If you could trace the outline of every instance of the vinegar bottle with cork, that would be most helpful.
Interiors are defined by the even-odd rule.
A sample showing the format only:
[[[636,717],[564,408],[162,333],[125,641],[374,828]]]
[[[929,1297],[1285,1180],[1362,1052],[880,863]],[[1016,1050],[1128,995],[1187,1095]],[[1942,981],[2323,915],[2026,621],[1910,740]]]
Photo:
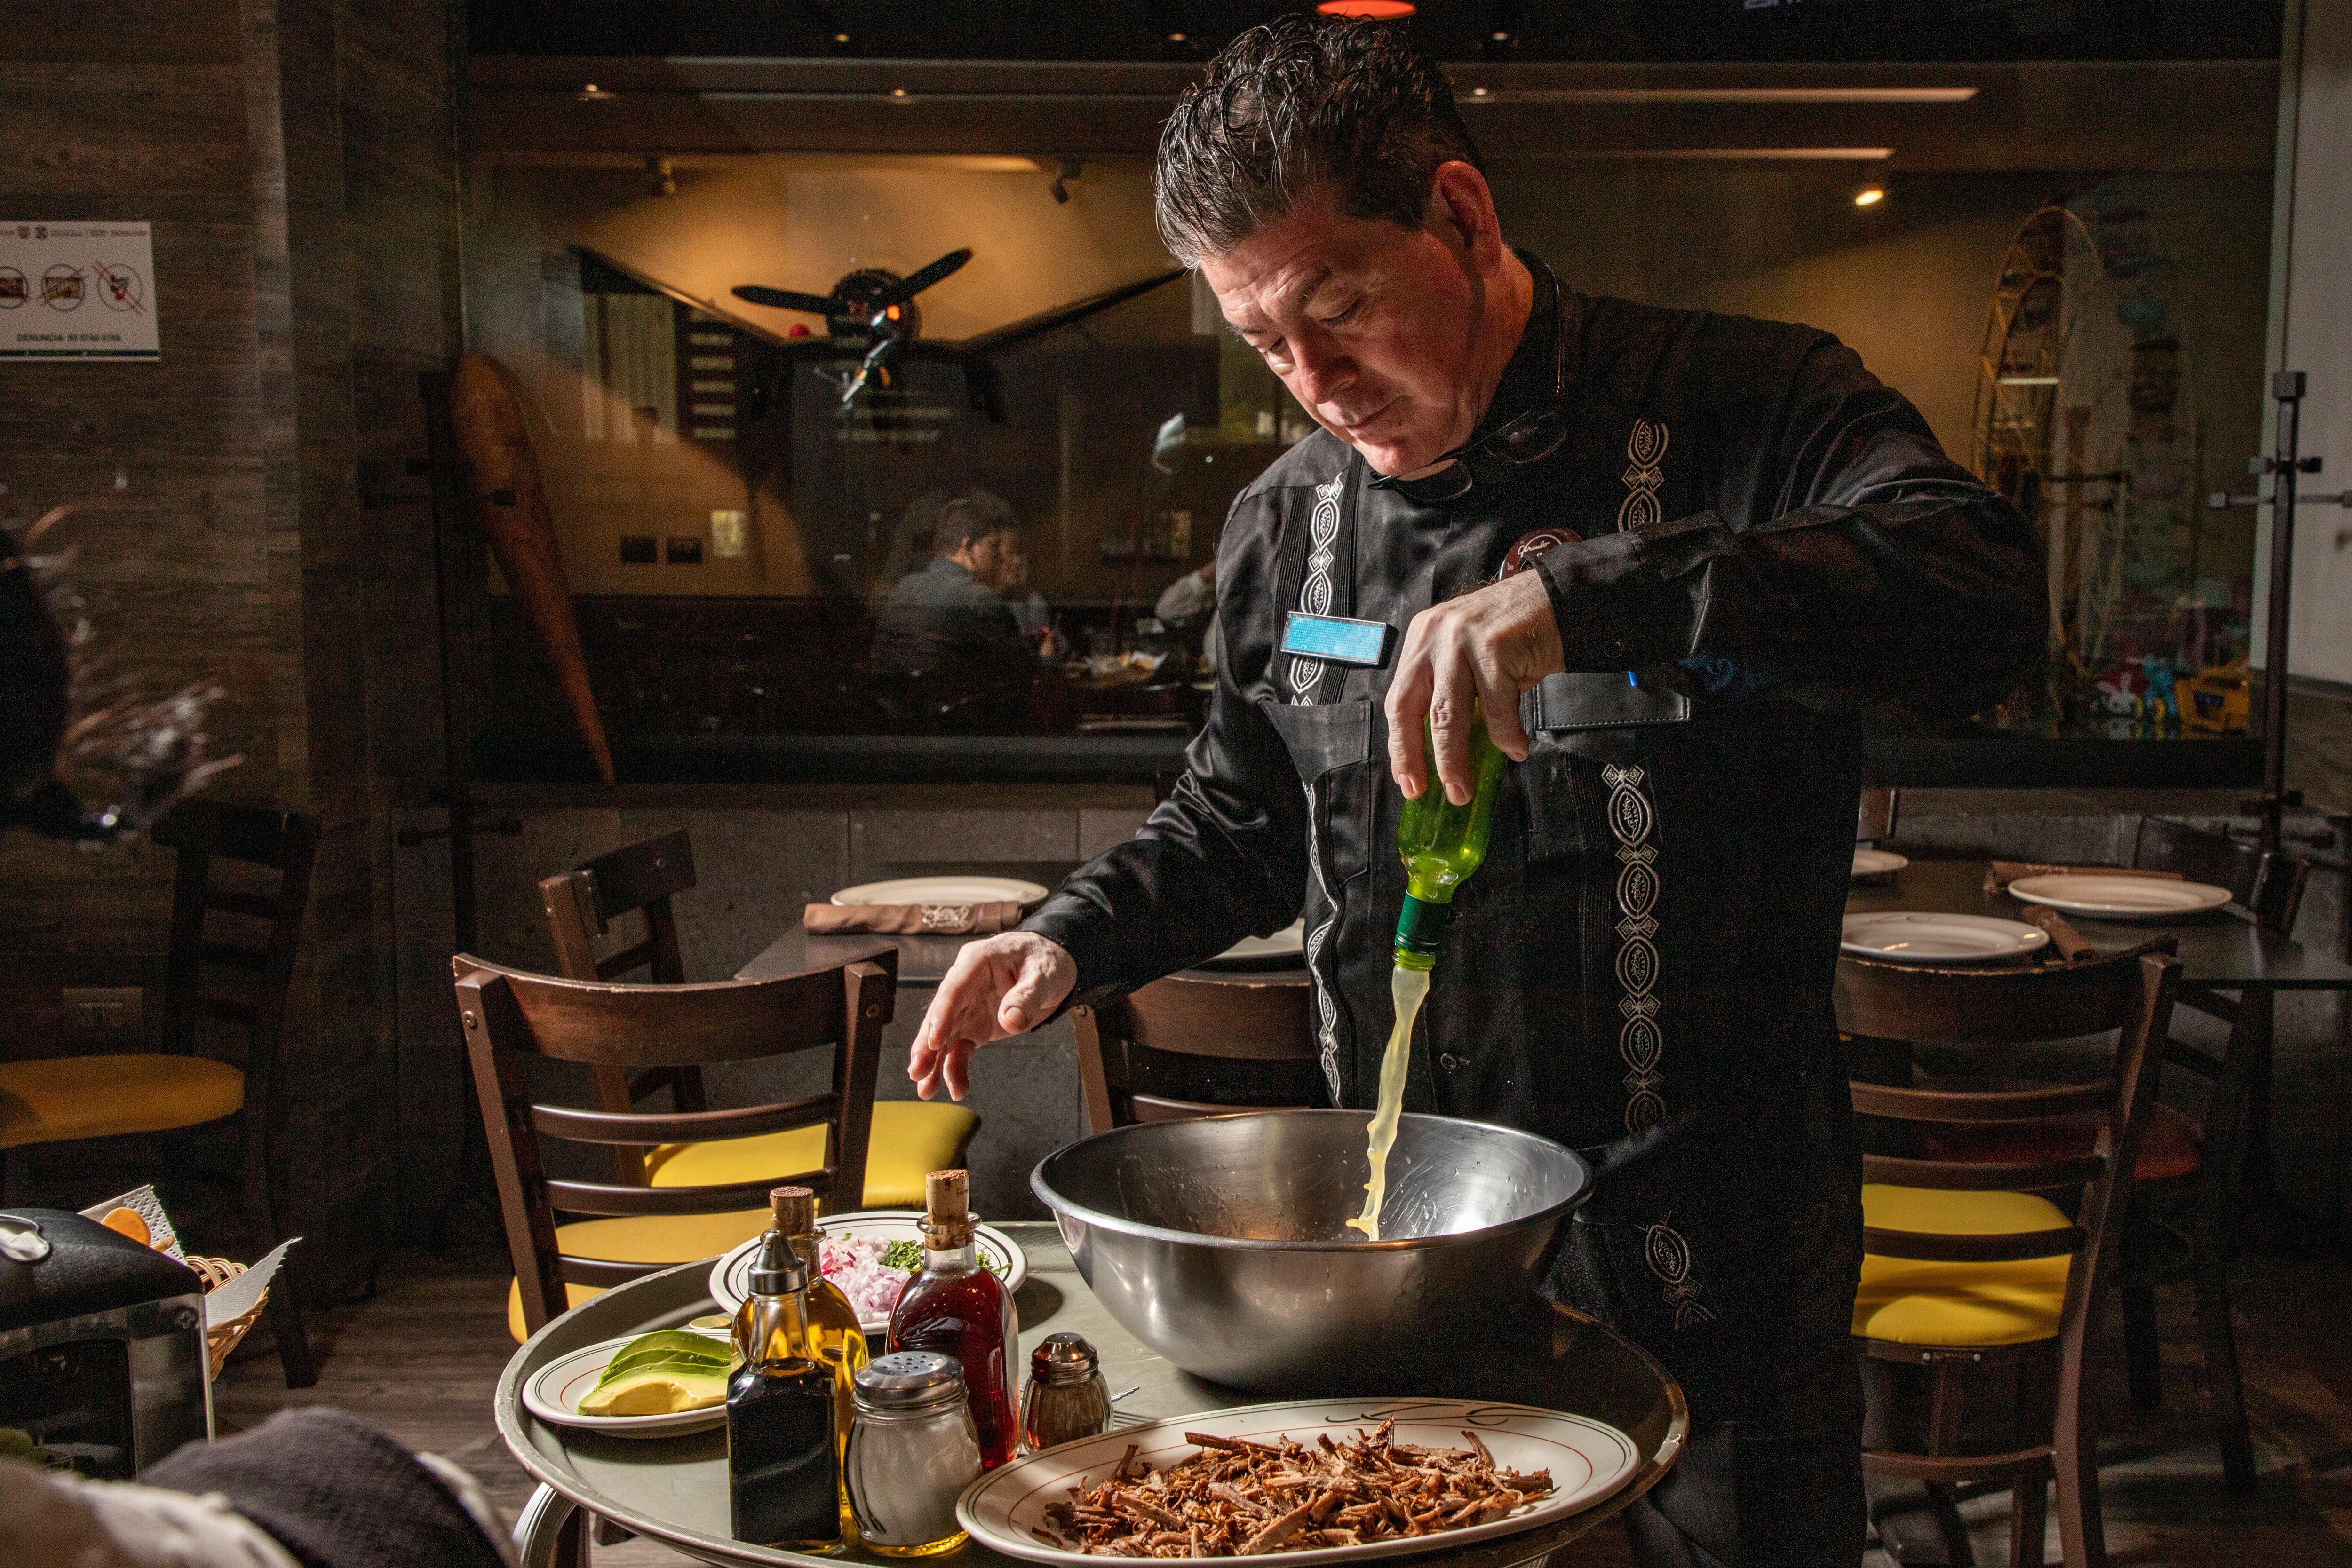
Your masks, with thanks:
[[[749,1278],[749,1293],[735,1322],[735,1343],[743,1361],[729,1381],[727,1404],[731,1529],[736,1539],[764,1546],[820,1552],[837,1551],[844,1544],[841,1465],[835,1371],[814,1354],[808,1339],[810,1271],[782,1231],[770,1230]]]
[[[953,1357],[961,1364],[984,1468],[992,1469],[1013,1459],[1019,1436],[1016,1354],[1019,1331],[1015,1305],[1001,1281],[980,1264],[974,1239],[975,1221],[969,1209],[969,1173],[961,1169],[930,1172],[926,1181],[925,1258],[921,1271],[908,1283],[891,1316],[888,1351],[930,1351]]]
[[[814,1190],[804,1186],[782,1186],[771,1191],[772,1229],[783,1235],[807,1271],[806,1356],[825,1364],[833,1375],[836,1414],[836,1444],[845,1449],[854,1414],[856,1373],[868,1364],[870,1351],[855,1309],[840,1288],[822,1277]],[[841,1494],[845,1535],[855,1528],[846,1485]]]

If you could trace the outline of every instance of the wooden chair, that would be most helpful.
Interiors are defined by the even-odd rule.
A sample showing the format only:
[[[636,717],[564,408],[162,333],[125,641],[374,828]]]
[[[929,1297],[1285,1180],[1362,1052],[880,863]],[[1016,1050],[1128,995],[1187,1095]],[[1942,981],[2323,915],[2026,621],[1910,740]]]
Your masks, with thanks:
[[[1856,843],[1866,846],[1883,844],[1894,837],[1898,818],[1899,789],[1891,788],[1867,789],[1861,791],[1858,805]]]
[[[827,1207],[853,1207],[864,1185],[879,1043],[894,1008],[896,952],[865,961],[774,978],[669,986],[594,983],[528,974],[460,954],[453,961],[456,989],[516,1274],[509,1322],[519,1341],[595,1292],[673,1264],[720,1253],[764,1228],[767,1191],[779,1184],[809,1186]],[[577,1109],[534,1103],[526,1079],[532,1056],[625,1071],[749,1061],[814,1050],[832,1051],[831,1088],[801,1100],[730,1110],[664,1113]],[[826,1125],[822,1165],[807,1169],[776,1169],[723,1185],[650,1186],[565,1180],[547,1175],[541,1139],[603,1145],[750,1137],[814,1122]],[[606,1217],[557,1226],[558,1212]]]
[[[651,984],[680,984],[686,979],[670,899],[697,883],[688,831],[678,831],[604,854],[538,883],[561,975],[579,981],[610,980],[643,967]],[[600,1103],[606,1111],[629,1112],[645,1096],[668,1087],[677,1111],[692,1112],[707,1109],[705,1088],[698,1067],[671,1066],[634,1072],[597,1065],[590,1070]],[[645,1150],[616,1145],[610,1150],[616,1182],[646,1186]],[[643,937],[600,958],[595,952],[595,939],[608,936],[613,923],[633,915],[642,919]]]
[[[1834,994],[1840,1028],[1853,1033],[1948,1046],[2007,1046],[2116,1032],[2111,1072],[2094,1081],[2021,1086],[1919,1088],[1854,1083],[1857,1114],[1905,1125],[1932,1152],[1937,1135],[2094,1123],[2089,1147],[2057,1157],[2012,1161],[1864,1155],[1864,1259],[1853,1332],[1877,1373],[1863,1454],[1866,1474],[1925,1481],[1947,1499],[1959,1484],[2005,1484],[2012,1493],[2011,1564],[2041,1563],[2046,1482],[2055,1476],[2063,1558],[2068,1568],[2102,1568],[2105,1553],[2094,1427],[2086,1404],[2085,1363],[2115,1260],[2136,1160],[2157,1090],[2179,962],[2165,953],[2138,952],[2071,965],[1991,970],[1936,969],[1841,958]],[[2017,1437],[1992,1452],[1962,1441],[1970,1377],[2006,1366],[2018,1374]],[[1893,1367],[1924,1368],[1929,1385],[1924,1443],[1901,1445]]]
[[[686,980],[671,899],[697,884],[689,834],[681,830],[600,856],[538,884],[562,974],[578,981],[605,981],[644,967],[651,983],[674,986]],[[910,1100],[879,1100],[875,1103],[864,1190],[831,1208],[921,1207],[928,1171],[962,1166],[982,1119],[963,1105]],[[615,1181],[625,1186],[677,1186],[756,1181],[766,1169],[800,1168],[823,1160],[822,1128],[808,1126],[762,1137],[640,1147],[615,1145],[609,1150]],[[646,1096],[668,1087],[678,1112],[700,1112],[708,1105],[701,1069],[681,1064],[631,1071],[610,1066],[591,1067],[598,1101],[604,1111],[630,1112]],[[633,915],[643,920],[641,939],[599,958],[594,948],[614,925]]]
[[[1272,1064],[1314,1062],[1318,1054],[1309,1019],[1310,991],[1303,977],[1257,979],[1239,972],[1227,980],[1175,976],[1151,983],[1118,1002],[1072,1010],[1089,1129],[1097,1134],[1119,1125],[1308,1103],[1312,1085],[1281,1085]],[[1262,1098],[1251,1104],[1213,1103],[1151,1092],[1159,1056],[1238,1065]]]
[[[2121,1284],[2129,1384],[2135,1405],[2150,1409],[2161,1404],[2161,1368],[2154,1291],[2157,1285],[2187,1281],[2194,1287],[2208,1390],[2215,1409],[2225,1479],[2231,1490],[2248,1494],[2255,1489],[2254,1461],[2234,1338],[2227,1270],[2233,1207],[2231,1185],[2251,1144],[2266,1148],[2273,993],[2262,989],[2230,998],[2207,987],[2178,986],[2178,1003],[2229,1023],[2231,1031],[2221,1057],[2168,1037],[2163,1043],[2164,1059],[2209,1084],[2201,1110],[2195,1115],[2161,1104],[2155,1111],[2137,1176],[2143,1195],[2125,1239]],[[2142,821],[2135,843],[2134,867],[2178,872],[2188,879],[2225,887],[2261,925],[2283,935],[2293,931],[2308,876],[2308,862],[2284,853],[2265,853],[2221,835],[2151,816]],[[2149,1209],[2166,1200],[2185,1210],[2185,1225],[2158,1222]]]
[[[277,1062],[319,835],[319,821],[308,814],[199,799],[184,801],[151,830],[153,842],[175,851],[176,862],[159,1053],[121,1053],[0,1062],[0,1160],[7,1148],[174,1131],[236,1119],[239,1147],[239,1191],[248,1248],[255,1260],[278,1243],[269,1164]],[[271,1325],[288,1386],[309,1387],[317,1378],[294,1290],[299,1254],[289,1256],[269,1291]],[[199,1023],[225,1024],[242,1036],[242,1067],[196,1052]],[[277,873],[274,891],[216,883],[215,862],[243,862]],[[227,915],[242,928],[231,934],[206,929],[210,915]],[[237,977],[225,988],[220,970]]]

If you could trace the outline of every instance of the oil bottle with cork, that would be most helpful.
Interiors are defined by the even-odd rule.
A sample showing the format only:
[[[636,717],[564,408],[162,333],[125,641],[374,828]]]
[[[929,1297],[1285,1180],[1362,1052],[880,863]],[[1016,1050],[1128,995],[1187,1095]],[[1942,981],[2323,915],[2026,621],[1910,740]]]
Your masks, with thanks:
[[[836,1410],[836,1441],[845,1450],[855,1411],[856,1375],[869,1362],[870,1351],[856,1311],[843,1291],[822,1275],[814,1191],[806,1186],[784,1186],[771,1190],[772,1228],[783,1235],[807,1270],[806,1355],[827,1365],[833,1374]],[[854,1516],[846,1486],[841,1494],[845,1534],[854,1529]]]
[[[974,1239],[975,1220],[969,1209],[969,1172],[959,1169],[930,1172],[926,1182],[925,1257],[922,1270],[906,1287],[891,1317],[888,1351],[929,1351],[954,1357],[962,1367],[984,1468],[992,1469],[1013,1459],[1019,1437],[1015,1361],[1019,1333],[1015,1305],[1002,1281],[980,1263]]]
[[[837,1551],[845,1542],[835,1369],[814,1355],[809,1336],[809,1284],[813,1273],[781,1229],[765,1234],[733,1332],[742,1363],[730,1379],[727,1400],[730,1515],[734,1537],[756,1544],[818,1553]]]

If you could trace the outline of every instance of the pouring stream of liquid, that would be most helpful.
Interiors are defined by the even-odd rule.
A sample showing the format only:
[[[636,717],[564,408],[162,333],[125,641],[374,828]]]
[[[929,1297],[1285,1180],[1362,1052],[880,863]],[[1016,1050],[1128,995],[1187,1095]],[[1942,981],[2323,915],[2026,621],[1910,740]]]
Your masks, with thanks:
[[[1366,1184],[1367,1198],[1361,1214],[1345,1223],[1363,1232],[1369,1241],[1380,1240],[1380,1218],[1385,1192],[1387,1159],[1397,1135],[1409,1067],[1411,1040],[1414,1024],[1430,988],[1431,971],[1400,966],[1393,969],[1391,986],[1395,1022],[1383,1056],[1375,1114],[1370,1125],[1370,1178]]]

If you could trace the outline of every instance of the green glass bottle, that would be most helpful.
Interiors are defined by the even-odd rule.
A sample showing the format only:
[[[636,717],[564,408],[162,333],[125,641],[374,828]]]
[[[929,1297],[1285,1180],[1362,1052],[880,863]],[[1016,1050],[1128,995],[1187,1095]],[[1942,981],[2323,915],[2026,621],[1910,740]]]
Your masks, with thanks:
[[[1453,804],[1436,776],[1428,727],[1424,727],[1425,746],[1432,759],[1428,782],[1420,796],[1403,802],[1398,831],[1398,850],[1407,873],[1407,891],[1394,936],[1394,957],[1398,967],[1426,971],[1433,967],[1450,915],[1454,891],[1482,862],[1486,852],[1500,782],[1507,758],[1495,744],[1475,706],[1472,718],[1472,761],[1476,783],[1469,802]]]

